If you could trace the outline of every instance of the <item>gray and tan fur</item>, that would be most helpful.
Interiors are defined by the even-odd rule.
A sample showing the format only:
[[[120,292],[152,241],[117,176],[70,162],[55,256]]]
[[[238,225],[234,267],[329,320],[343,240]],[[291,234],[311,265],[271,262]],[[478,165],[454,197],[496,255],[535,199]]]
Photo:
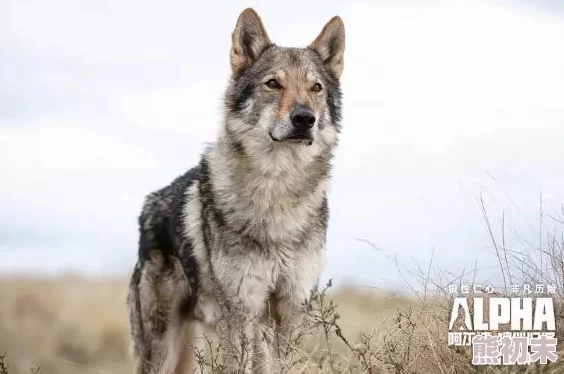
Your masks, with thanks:
[[[339,79],[342,71],[345,42],[343,21],[337,16],[330,20],[308,48],[282,48],[271,42],[257,13],[250,8],[241,13],[232,36],[231,62],[232,74],[226,94],[224,122],[217,140],[206,149],[198,165],[162,189],[152,193],[147,197],[139,219],[139,256],[131,281],[128,299],[134,352],[137,360],[137,373],[191,373],[195,330],[199,326],[207,326],[216,331],[224,347],[231,347],[226,359],[228,370],[235,372],[271,372],[271,343],[261,328],[270,316],[274,318],[281,342],[300,317],[302,304],[316,284],[323,268],[328,212],[326,193],[333,153],[340,130],[341,98]]]

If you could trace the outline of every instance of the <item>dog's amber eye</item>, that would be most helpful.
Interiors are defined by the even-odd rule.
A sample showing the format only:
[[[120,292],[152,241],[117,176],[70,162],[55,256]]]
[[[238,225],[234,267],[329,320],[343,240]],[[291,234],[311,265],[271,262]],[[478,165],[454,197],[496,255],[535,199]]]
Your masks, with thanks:
[[[274,78],[269,80],[265,83],[269,88],[276,89],[281,89],[282,87],[279,82],[275,79]]]
[[[312,91],[315,92],[320,92],[322,89],[322,87],[320,83],[315,83],[312,87]]]

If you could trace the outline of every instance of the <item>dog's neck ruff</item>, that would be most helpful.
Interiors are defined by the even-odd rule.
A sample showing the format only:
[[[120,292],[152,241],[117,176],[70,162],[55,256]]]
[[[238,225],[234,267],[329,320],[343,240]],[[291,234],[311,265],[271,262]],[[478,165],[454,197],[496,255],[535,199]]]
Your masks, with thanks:
[[[225,137],[220,137],[219,141],[208,149],[204,157],[209,166],[214,199],[232,225],[245,227],[249,235],[277,242],[290,240],[305,231],[310,223],[318,218],[326,203],[326,189],[330,166],[330,149],[306,162],[296,158],[296,151],[287,146],[276,148],[272,145],[265,149],[262,158],[258,159],[259,155],[243,155],[230,145]]]

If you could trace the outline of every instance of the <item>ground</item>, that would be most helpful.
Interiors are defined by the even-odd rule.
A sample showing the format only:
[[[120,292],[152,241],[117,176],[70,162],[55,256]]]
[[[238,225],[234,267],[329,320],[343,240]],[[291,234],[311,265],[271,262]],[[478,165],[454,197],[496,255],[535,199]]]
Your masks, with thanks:
[[[126,304],[127,278],[103,279],[91,279],[75,276],[55,278],[0,278],[0,355],[5,355],[9,374],[37,373],[52,374],[89,374],[100,373],[133,374],[129,337],[128,314]],[[299,357],[290,372],[303,372],[424,374],[493,372],[497,373],[524,372],[515,370],[483,371],[470,367],[468,353],[448,348],[446,343],[447,333],[441,300],[426,300],[430,308],[416,298],[364,288],[346,287],[332,291],[311,310],[319,330],[316,335],[305,340],[302,345],[306,356]],[[536,371],[530,368],[528,372],[564,373],[564,368],[560,365],[548,371]],[[329,339],[324,338],[323,329],[329,331]],[[337,308],[332,310],[331,301],[336,302]],[[326,349],[328,340],[332,349]]]

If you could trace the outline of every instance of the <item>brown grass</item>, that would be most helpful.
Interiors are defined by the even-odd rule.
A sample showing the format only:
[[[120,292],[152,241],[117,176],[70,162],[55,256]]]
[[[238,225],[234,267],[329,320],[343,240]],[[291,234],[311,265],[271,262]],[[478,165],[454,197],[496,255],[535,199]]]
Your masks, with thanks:
[[[0,280],[0,354],[5,352],[10,374],[29,373],[31,368],[40,367],[42,373],[64,374],[69,373],[132,373],[131,362],[128,354],[129,344],[126,306],[125,302],[126,284],[125,280],[103,279],[87,279],[75,277],[27,279],[19,278]]]
[[[346,287],[329,294],[321,291],[311,304],[310,313],[314,318],[310,320],[314,333],[305,340],[295,354],[294,361],[285,368],[293,373],[362,373],[425,374],[494,372],[499,373],[524,372],[519,370],[475,368],[470,366],[469,350],[450,348],[446,345],[448,308],[444,299],[429,297],[423,300],[367,289]],[[129,355],[128,318],[125,300],[127,282],[122,279],[89,279],[74,277],[28,279],[22,278],[0,279],[0,354],[6,354],[7,373],[12,374],[34,373],[57,374],[132,373],[132,361]],[[542,372],[561,373],[563,368]],[[529,373],[541,373],[530,367]]]
[[[30,373],[30,368],[40,368],[42,373],[64,374],[77,373],[89,374],[100,373],[132,373],[132,361],[129,355],[129,332],[127,308],[125,302],[128,282],[124,279],[91,279],[70,276],[57,278],[0,278],[0,354],[5,354],[10,374]],[[344,288],[335,293],[335,298],[342,306],[342,325],[347,337],[352,339],[360,333],[370,333],[373,328],[386,329],[387,321],[393,318],[398,308],[406,307],[411,301],[400,296],[363,289]],[[316,343],[310,342],[311,348]]]

